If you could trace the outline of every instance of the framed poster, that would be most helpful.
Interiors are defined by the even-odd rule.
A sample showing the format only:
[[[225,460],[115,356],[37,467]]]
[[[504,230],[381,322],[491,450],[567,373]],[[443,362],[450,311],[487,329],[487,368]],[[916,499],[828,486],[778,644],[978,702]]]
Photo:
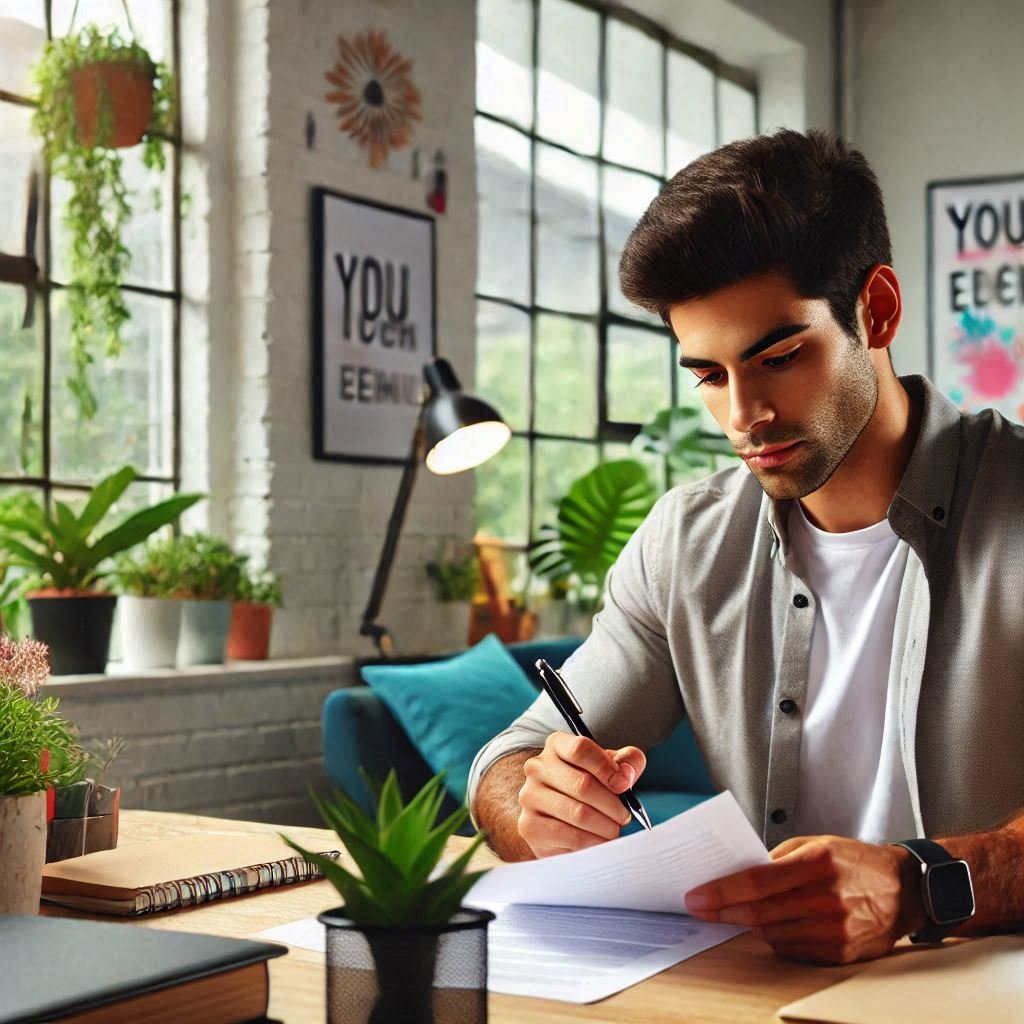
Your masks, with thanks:
[[[1008,177],[934,182],[927,185],[928,214],[929,374],[943,393],[965,412],[993,407],[1010,419],[1024,422],[1024,174]]]
[[[407,460],[424,387],[422,368],[435,355],[435,221],[429,216],[322,189],[314,188],[312,197],[313,453],[315,459],[400,464]]]

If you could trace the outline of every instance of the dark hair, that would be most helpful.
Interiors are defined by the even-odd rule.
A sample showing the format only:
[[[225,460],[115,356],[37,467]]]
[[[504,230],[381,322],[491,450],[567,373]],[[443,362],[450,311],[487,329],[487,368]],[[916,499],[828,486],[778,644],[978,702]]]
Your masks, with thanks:
[[[814,129],[805,134],[782,129],[774,134],[731,143],[694,160],[665,184],[628,237],[619,265],[621,291],[628,300],[661,316],[666,321],[671,305],[706,295],[751,276],[772,270],[784,272],[804,297],[826,299],[838,324],[854,339],[858,336],[856,304],[868,270],[878,264],[891,264],[891,247],[881,193],[876,179],[863,155],[834,134]]]

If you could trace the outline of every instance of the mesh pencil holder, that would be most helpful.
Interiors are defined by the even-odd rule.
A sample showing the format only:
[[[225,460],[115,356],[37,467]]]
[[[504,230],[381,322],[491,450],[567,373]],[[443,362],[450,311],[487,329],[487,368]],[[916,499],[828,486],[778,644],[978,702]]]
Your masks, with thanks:
[[[490,911],[462,909],[443,925],[415,927],[386,927],[358,925],[345,917],[343,907],[318,915],[326,930],[327,1004],[327,1024],[484,1024],[487,1020],[487,926],[494,916]]]

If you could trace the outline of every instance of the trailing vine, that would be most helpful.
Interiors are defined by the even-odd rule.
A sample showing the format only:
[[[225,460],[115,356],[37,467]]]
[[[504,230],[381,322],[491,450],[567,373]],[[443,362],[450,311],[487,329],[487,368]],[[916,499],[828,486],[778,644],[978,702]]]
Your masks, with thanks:
[[[39,92],[32,128],[44,139],[44,152],[53,174],[69,182],[73,191],[63,214],[69,240],[70,375],[67,382],[85,419],[92,418],[98,409],[88,370],[99,352],[116,359],[123,349],[122,330],[131,317],[120,289],[132,255],[122,242],[122,232],[131,215],[131,198],[124,182],[121,152],[107,145],[113,130],[109,98],[100,93],[96,144],[85,144],[80,135],[71,75],[81,69],[99,63],[122,62],[138,66],[153,84],[153,109],[143,137],[143,162],[149,170],[162,171],[166,164],[162,137],[172,131],[174,116],[174,83],[166,64],[154,61],[144,47],[134,40],[126,40],[116,28],[103,29],[90,23],[78,33],[49,41],[32,73]]]

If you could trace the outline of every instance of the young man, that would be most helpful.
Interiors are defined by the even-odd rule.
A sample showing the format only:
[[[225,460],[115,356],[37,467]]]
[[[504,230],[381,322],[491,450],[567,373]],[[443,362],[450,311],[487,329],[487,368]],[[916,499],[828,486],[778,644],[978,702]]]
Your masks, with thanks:
[[[861,155],[827,133],[786,131],[722,147],[682,169],[652,202],[628,241],[619,267],[623,294],[661,315],[677,337],[681,361],[744,464],[665,494],[625,548],[590,636],[563,668],[601,745],[569,736],[544,697],[479,753],[471,775],[470,796],[475,818],[504,858],[517,859],[575,850],[614,838],[629,817],[616,796],[642,774],[647,750],[688,717],[717,786],[731,791],[772,852],[773,863],[715,881],[679,898],[700,918],[747,924],[782,956],[835,963],[880,956],[907,933],[923,941],[1024,927],[1024,431],[992,411],[963,417],[923,377],[896,378],[887,352],[900,324],[902,304],[878,183]]]

